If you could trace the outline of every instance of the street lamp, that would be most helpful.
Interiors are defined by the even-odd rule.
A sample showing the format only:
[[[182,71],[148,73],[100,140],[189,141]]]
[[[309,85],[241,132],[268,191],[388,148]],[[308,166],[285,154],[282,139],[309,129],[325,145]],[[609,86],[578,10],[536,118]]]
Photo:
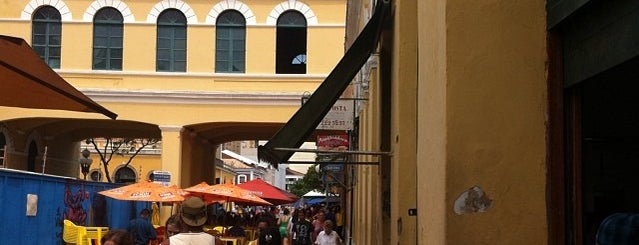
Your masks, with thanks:
[[[303,92],[303,93],[301,97],[301,104],[302,106],[310,99],[311,95],[312,94],[308,91],[307,91]]]
[[[81,171],[82,172],[84,176],[84,180],[86,180],[86,177],[89,172],[89,169],[91,165],[93,159],[89,158],[90,154],[90,151],[86,149],[85,148],[82,152],[82,156],[79,160]]]

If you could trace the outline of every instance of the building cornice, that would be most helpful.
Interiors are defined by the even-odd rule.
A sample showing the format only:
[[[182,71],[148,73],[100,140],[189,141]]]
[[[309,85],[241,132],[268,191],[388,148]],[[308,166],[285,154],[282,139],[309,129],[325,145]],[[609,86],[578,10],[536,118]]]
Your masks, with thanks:
[[[81,92],[98,102],[130,103],[165,104],[177,104],[228,105],[278,105],[290,106],[292,105],[299,106],[302,93],[272,92],[255,92],[247,91],[241,92],[219,91],[207,92],[209,91],[179,91],[157,90],[119,90],[95,88],[78,88]]]
[[[53,69],[62,76],[67,75],[92,75],[115,76],[152,76],[173,77],[218,78],[222,79],[225,78],[259,79],[271,79],[277,81],[277,80],[294,79],[319,79],[324,80],[327,76],[327,74],[267,74],[255,73],[251,74],[241,73],[225,73],[203,72],[166,72],[144,71],[118,71],[96,70],[58,69]]]

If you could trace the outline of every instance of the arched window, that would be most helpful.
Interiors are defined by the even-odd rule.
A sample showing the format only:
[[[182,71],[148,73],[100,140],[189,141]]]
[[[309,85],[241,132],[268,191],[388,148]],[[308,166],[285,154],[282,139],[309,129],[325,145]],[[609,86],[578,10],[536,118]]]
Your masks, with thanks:
[[[157,29],[157,42],[156,65],[156,71],[177,72],[186,72],[186,46],[187,38],[186,40],[187,25],[186,18],[183,13],[176,9],[167,9],[160,14],[158,18]]]
[[[60,13],[56,8],[49,6],[42,6],[34,12],[32,22],[32,47],[41,58],[52,68],[60,68],[61,52],[61,17]]]
[[[236,10],[228,10],[219,15],[216,24],[216,56],[215,71],[220,72],[241,73],[245,72],[245,49],[246,27],[246,21],[244,16]]]
[[[103,175],[101,171],[97,169],[94,169],[89,172],[89,176],[92,181],[96,181],[100,182],[102,181],[102,177]]]
[[[95,14],[93,26],[93,70],[122,70],[123,42],[123,16],[117,9],[110,7],[106,7],[101,9]]]
[[[6,139],[5,134],[0,132],[0,167],[4,167],[5,163],[6,151],[7,143]]]
[[[122,167],[117,170],[116,171],[114,175],[115,183],[131,183],[136,182],[137,178],[135,171],[132,168],[128,167]]]
[[[247,182],[247,176],[245,175],[238,175],[237,178],[238,178],[237,183],[239,184]]]
[[[281,14],[277,21],[276,54],[276,74],[305,74],[306,70],[307,24],[306,19],[299,11],[290,10]]]

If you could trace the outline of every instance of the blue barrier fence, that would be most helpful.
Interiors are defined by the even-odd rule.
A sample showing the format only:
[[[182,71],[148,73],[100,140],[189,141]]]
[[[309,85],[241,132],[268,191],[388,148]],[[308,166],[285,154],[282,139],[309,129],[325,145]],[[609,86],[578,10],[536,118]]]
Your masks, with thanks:
[[[90,226],[105,226],[111,229],[125,229],[128,225],[129,220],[137,216],[143,208],[150,208],[150,203],[144,202],[118,201],[98,194],[99,191],[115,188],[122,185],[118,184],[94,182],[65,177],[46,175],[28,172],[5,169],[0,169],[0,223],[0,244],[21,244],[25,245],[38,244],[64,244],[62,238],[63,220],[68,219],[79,225]],[[36,203],[32,202],[37,198]],[[36,205],[28,205],[32,203]]]

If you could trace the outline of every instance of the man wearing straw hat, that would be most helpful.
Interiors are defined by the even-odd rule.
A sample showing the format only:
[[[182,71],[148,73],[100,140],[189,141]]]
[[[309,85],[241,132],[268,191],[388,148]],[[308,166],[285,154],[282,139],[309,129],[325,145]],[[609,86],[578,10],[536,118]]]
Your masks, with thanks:
[[[182,203],[180,211],[180,216],[186,231],[172,236],[169,239],[171,245],[191,245],[195,244],[202,245],[211,245],[222,244],[220,240],[209,234],[203,231],[202,226],[207,222],[207,207],[203,200],[198,197],[189,197]]]

